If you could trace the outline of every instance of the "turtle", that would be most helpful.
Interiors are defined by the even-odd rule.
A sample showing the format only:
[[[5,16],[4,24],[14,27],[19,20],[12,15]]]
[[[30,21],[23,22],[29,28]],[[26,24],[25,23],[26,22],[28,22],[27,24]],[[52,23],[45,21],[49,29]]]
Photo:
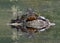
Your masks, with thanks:
[[[54,26],[55,24],[56,23],[51,23],[49,20],[42,16],[38,15],[30,8],[26,10],[28,11],[23,15],[22,15],[20,19],[18,15],[16,19],[12,19],[9,25],[13,28],[16,28],[18,32],[20,29],[22,32],[29,33],[31,36],[33,32],[34,33],[35,33],[39,32],[44,31],[50,27],[50,26]]]

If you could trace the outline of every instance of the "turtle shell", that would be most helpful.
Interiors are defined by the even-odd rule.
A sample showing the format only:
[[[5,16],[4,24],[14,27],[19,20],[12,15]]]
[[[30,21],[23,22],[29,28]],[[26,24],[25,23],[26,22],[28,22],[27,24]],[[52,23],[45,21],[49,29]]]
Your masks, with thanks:
[[[27,31],[29,31],[29,32],[39,32],[37,30],[45,29],[45,28],[49,27],[49,22],[47,20],[43,20],[43,19],[38,19],[38,16],[36,16],[35,14],[33,14],[25,18],[23,18],[23,20],[26,20],[26,23],[24,21],[25,25],[24,26],[26,26]],[[24,31],[24,28],[21,30]],[[22,18],[21,19],[22,19]]]

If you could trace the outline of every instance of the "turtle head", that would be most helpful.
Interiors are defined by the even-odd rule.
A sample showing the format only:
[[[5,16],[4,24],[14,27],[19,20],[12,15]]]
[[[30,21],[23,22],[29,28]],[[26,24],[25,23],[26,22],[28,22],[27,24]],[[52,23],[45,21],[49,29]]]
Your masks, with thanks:
[[[57,25],[54,23],[49,23],[50,27],[51,26]]]

